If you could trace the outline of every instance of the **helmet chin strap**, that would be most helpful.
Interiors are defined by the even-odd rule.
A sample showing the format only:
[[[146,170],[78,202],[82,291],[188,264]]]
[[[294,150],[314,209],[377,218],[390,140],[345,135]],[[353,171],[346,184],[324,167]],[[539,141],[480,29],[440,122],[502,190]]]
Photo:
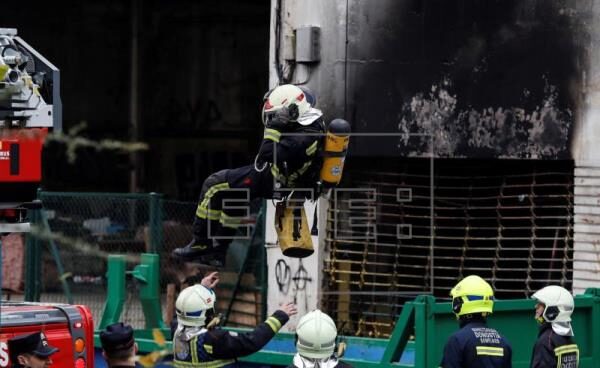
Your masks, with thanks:
[[[564,336],[574,336],[573,331],[570,323],[568,322],[554,322],[552,323],[551,324],[552,330],[559,335]]]
[[[314,359],[303,357],[298,354],[296,354],[293,359],[293,362],[296,367],[307,368],[332,368],[336,366],[339,362],[337,358],[333,357],[322,359]]]
[[[544,324],[542,323],[546,322],[544,318],[542,317],[544,316],[536,316],[535,319],[538,323],[539,324]]]

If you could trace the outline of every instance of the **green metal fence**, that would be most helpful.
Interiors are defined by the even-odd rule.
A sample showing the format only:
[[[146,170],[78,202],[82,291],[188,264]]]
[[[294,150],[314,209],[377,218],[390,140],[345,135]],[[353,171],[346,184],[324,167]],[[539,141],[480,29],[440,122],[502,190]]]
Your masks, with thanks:
[[[378,367],[416,367],[431,368],[438,367],[442,357],[444,346],[449,336],[458,330],[458,324],[451,310],[451,303],[436,303],[434,296],[424,295],[418,297],[413,301],[407,302],[396,322],[394,330],[389,340],[368,338],[347,338],[348,350],[343,359],[355,367],[371,368]],[[487,323],[506,337],[512,346],[513,354],[512,363],[515,368],[529,367],[533,347],[537,337],[538,325],[534,318],[535,301],[528,299],[496,301],[493,314]],[[575,297],[575,311],[573,315],[573,328],[575,332],[575,338],[580,350],[580,368],[600,368],[600,289],[588,289],[586,293]],[[266,349],[243,360],[259,363],[279,362],[278,364],[290,364],[294,351],[292,334],[278,334],[270,345],[277,350]]]
[[[161,305],[165,305],[166,289],[168,284],[179,285],[180,281],[191,274],[203,271],[192,267],[188,267],[170,257],[172,249],[185,245],[191,238],[191,223],[196,209],[197,203],[168,200],[158,193],[135,194],[111,193],[49,192],[41,191],[37,194],[45,209],[33,214],[34,230],[29,236],[26,256],[25,299],[32,301],[63,302],[89,305],[98,322],[106,296],[106,283],[107,261],[109,254],[120,254],[126,257],[128,270],[137,264],[142,253],[154,253],[160,256],[160,275]],[[264,224],[255,223],[256,235],[251,245],[248,240],[236,240],[230,247],[227,266],[222,272],[224,276],[223,288],[230,290],[223,300],[230,304],[225,307],[233,314],[247,313],[247,292],[255,293],[258,307],[266,309],[261,295],[266,295],[266,280],[264,256]],[[144,327],[144,317],[138,301],[140,282],[133,277],[128,277],[126,281],[126,292],[122,318],[138,328]],[[253,215],[255,219],[263,202],[252,204]],[[251,280],[238,281],[243,273],[254,275]],[[254,313],[257,321],[265,314],[260,310]],[[239,319],[233,319],[233,325],[246,325]]]
[[[387,364],[398,361],[409,337],[414,334],[414,366],[419,367],[437,367],[441,360],[445,343],[450,335],[457,330],[457,322],[451,310],[451,303],[436,303],[433,296],[419,296],[412,302],[406,303],[398,319],[386,350],[381,362]],[[513,368],[529,367],[532,351],[538,332],[538,325],[534,318],[535,301],[530,299],[496,301],[493,314],[489,317],[488,324],[507,338],[513,348]],[[575,297],[575,310],[572,323],[575,334],[575,338],[580,350],[580,368],[600,367],[600,289],[588,289],[586,293]]]
[[[438,367],[443,354],[443,348],[449,336],[458,330],[458,324],[451,310],[451,303],[436,303],[434,296],[422,295],[405,304],[401,314],[397,318],[393,332],[389,339],[350,337],[342,338],[348,345],[342,360],[357,368],[396,367],[408,367],[431,368]],[[512,364],[515,368],[529,367],[533,346],[537,337],[538,325],[534,318],[534,301],[530,299],[496,301],[493,315],[489,317],[488,324],[499,331],[510,342],[513,351]],[[573,315],[573,327],[580,352],[580,368],[600,368],[600,289],[588,289],[586,293],[575,297],[575,311]],[[266,365],[289,365],[296,351],[294,334],[286,333],[279,333],[260,351],[239,360]],[[154,341],[151,329],[136,330],[136,340],[142,352],[156,351],[164,349]],[[167,342],[166,349],[171,349],[171,343]],[[241,332],[248,329],[235,329]]]

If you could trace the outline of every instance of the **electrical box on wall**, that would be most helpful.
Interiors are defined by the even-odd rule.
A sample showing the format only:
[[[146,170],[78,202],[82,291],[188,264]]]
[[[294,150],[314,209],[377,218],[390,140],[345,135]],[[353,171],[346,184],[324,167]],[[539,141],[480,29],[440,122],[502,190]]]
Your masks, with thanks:
[[[302,63],[315,62],[320,61],[320,27],[316,26],[303,26],[296,29],[296,62]]]

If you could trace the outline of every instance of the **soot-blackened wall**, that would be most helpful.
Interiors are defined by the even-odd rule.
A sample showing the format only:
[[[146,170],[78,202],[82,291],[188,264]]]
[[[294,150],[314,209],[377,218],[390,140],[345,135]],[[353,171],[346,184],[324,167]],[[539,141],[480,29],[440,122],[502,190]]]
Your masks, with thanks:
[[[359,155],[423,156],[433,150],[437,157],[569,158],[569,138],[581,98],[581,81],[585,66],[586,20],[590,1],[539,1],[461,0],[369,1],[349,0],[348,5],[348,23],[347,74],[345,115],[352,123],[354,132],[382,132],[403,134],[377,146],[367,139],[354,139],[351,153]],[[434,139],[413,134],[432,134]]]

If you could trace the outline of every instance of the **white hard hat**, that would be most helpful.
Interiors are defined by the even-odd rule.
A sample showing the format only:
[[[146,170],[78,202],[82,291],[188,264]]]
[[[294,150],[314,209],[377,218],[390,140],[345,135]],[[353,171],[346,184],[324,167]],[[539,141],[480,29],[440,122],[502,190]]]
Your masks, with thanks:
[[[332,356],[335,349],[335,342],[337,335],[337,330],[334,321],[326,314],[319,310],[315,310],[307,314],[301,318],[296,329],[297,339],[296,345],[299,355],[304,357],[316,359],[324,359]]]
[[[310,110],[311,106],[304,91],[300,88],[291,84],[288,84],[279,86],[268,92],[264,99],[263,112],[263,122],[266,122],[266,115],[270,113],[274,113],[284,108],[290,109],[290,112],[296,110],[296,116],[291,116],[291,121],[296,121],[300,124],[305,125],[309,125],[310,123],[307,124],[302,121],[298,121],[298,118]],[[295,104],[295,108],[291,106]]]
[[[194,326],[198,327],[205,326],[208,312],[213,312],[216,297],[213,291],[201,285],[193,285],[182,290],[175,303],[178,322],[186,326]]]
[[[571,319],[571,315],[574,309],[574,299],[570,292],[559,286],[551,285],[541,289],[532,295],[532,298],[544,304],[545,306],[542,316],[545,321],[551,323],[554,331],[562,335],[572,335],[573,333],[570,325]]]

